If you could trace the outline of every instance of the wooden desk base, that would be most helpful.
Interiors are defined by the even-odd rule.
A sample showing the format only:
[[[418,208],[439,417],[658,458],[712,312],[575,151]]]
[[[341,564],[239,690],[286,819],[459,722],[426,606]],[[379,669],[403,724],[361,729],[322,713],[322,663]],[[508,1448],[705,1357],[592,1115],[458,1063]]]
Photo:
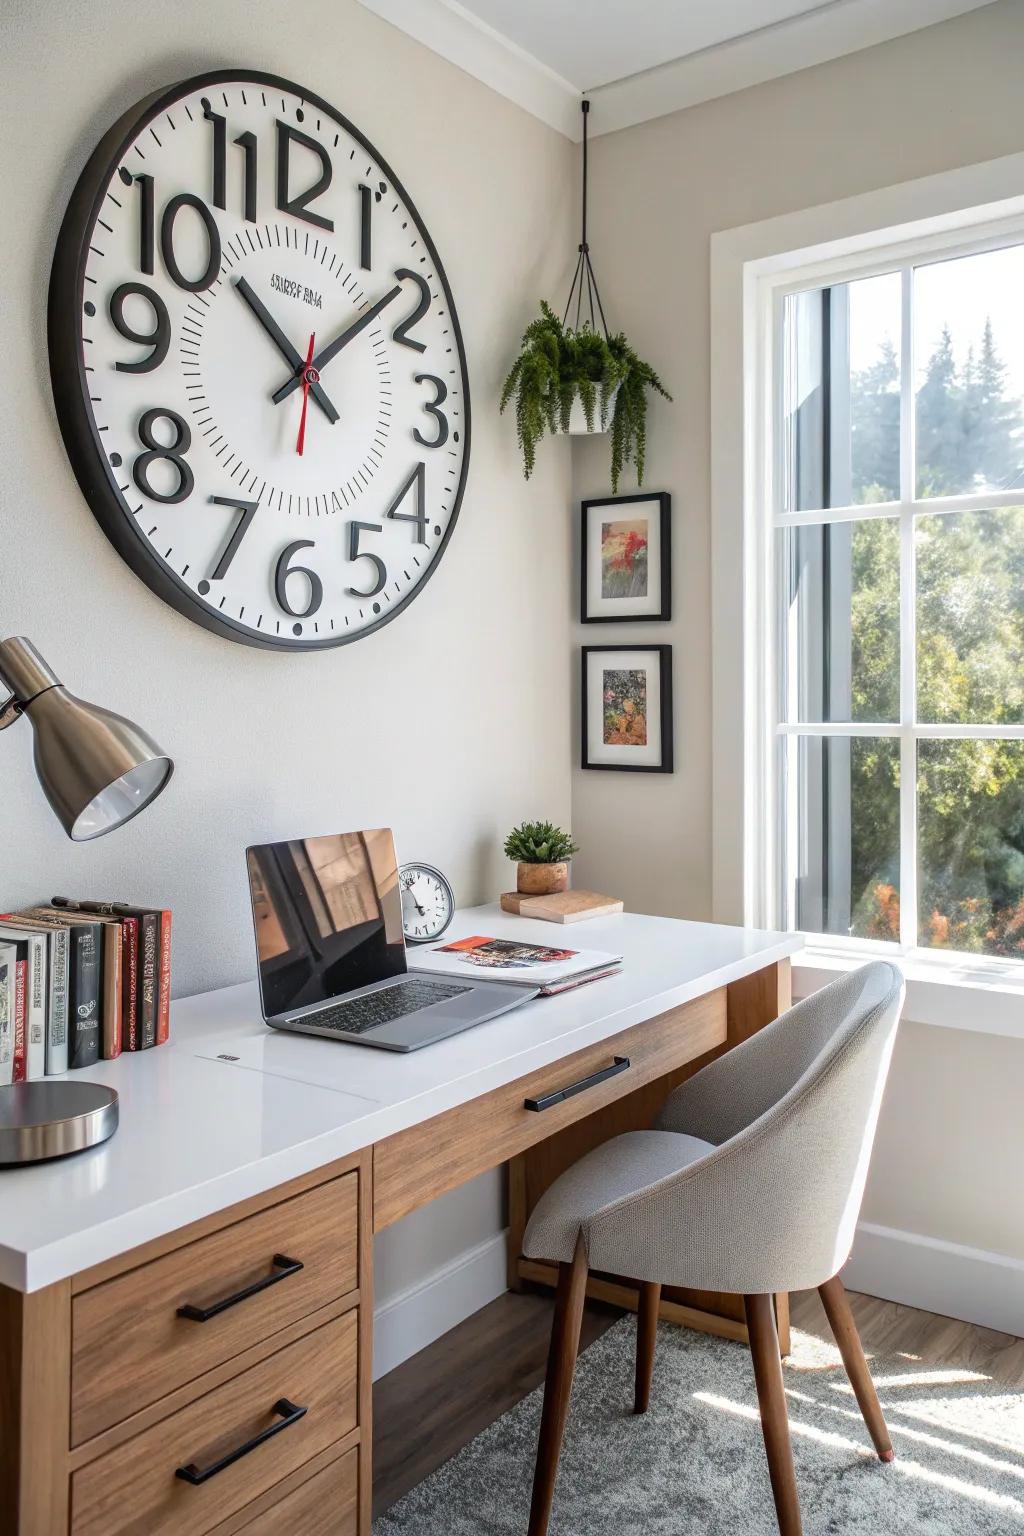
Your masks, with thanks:
[[[619,1132],[648,1126],[669,1092],[709,1060],[755,1033],[789,1005],[790,967],[784,960],[558,1063],[558,1073],[592,1073],[622,1044],[632,1056],[631,1077],[616,1076],[542,1115],[523,1111],[523,1094],[543,1090],[553,1073],[534,1074],[464,1107],[40,1291],[24,1294],[0,1287],[0,1507],[10,1536],[94,1536],[143,1527],[162,1536],[260,1536],[291,1516],[304,1522],[334,1501],[332,1536],[371,1536],[372,1233],[477,1173],[508,1160],[510,1288],[553,1283],[553,1269],[521,1258],[522,1235],[531,1210],[549,1184],[581,1154]],[[226,1331],[211,1329],[209,1353],[197,1365],[188,1353],[193,1323],[175,1321],[181,1301],[209,1303],[267,1272],[262,1222],[275,1253],[277,1212],[292,1247],[294,1202],[334,1180],[340,1195],[334,1216],[339,1245],[357,1254],[343,1295],[326,1278],[328,1304],[315,1288],[315,1264],[327,1271],[336,1260],[333,1244],[323,1244],[323,1199],[308,1202],[309,1222],[302,1224],[306,1280],[262,1290],[233,1315],[252,1323],[226,1348]],[[88,1375],[75,1352],[90,1303],[101,1289],[111,1328],[139,1329],[150,1302],[160,1313],[147,1357],[126,1373],[124,1416],[88,1424],[82,1417]],[[175,1464],[195,1453],[204,1463],[271,1423],[282,1393],[305,1390],[314,1407],[300,1425],[263,1446],[242,1476],[233,1467],[198,1489],[175,1480]],[[734,1339],[747,1339],[740,1297],[666,1290],[660,1308],[664,1319]],[[345,1352],[327,1363],[344,1384],[326,1392],[327,1368],[302,1381],[300,1365],[316,1353],[313,1332],[323,1341],[346,1338]],[[182,1362],[157,1392],[129,1406],[127,1389],[145,1367],[163,1366],[177,1348]],[[107,1497],[104,1467],[124,1470],[126,1459],[143,1454],[147,1469],[123,1497]],[[636,1307],[636,1288],[625,1278],[594,1276],[589,1292],[626,1309]],[[782,1351],[789,1350],[787,1298],[779,1297],[778,1314]],[[313,1284],[308,1310],[289,1311],[304,1283]],[[316,1437],[316,1423],[336,1425],[331,1445]],[[247,1255],[245,1233],[259,1233],[258,1251]],[[236,1223],[239,1243],[215,1240]],[[158,1446],[162,1470],[153,1482],[153,1446]],[[229,1432],[226,1444],[206,1445],[222,1428]]]

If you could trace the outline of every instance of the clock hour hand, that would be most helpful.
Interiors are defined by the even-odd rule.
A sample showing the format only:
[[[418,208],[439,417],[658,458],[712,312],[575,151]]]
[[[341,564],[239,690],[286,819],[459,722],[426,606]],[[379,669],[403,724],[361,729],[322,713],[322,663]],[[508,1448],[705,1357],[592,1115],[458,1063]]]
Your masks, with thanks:
[[[372,323],[384,308],[401,294],[401,285],[396,285],[386,294],[344,330],[314,358],[313,365],[319,372],[351,341]],[[304,362],[299,357],[294,375],[272,395],[272,399],[278,404],[301,385]]]
[[[236,290],[255,316],[286,362],[296,370],[296,383],[301,383],[306,367],[305,360],[292,344],[244,277],[239,277],[233,281]],[[318,382],[311,385],[309,391],[332,424],[339,420],[338,412]]]

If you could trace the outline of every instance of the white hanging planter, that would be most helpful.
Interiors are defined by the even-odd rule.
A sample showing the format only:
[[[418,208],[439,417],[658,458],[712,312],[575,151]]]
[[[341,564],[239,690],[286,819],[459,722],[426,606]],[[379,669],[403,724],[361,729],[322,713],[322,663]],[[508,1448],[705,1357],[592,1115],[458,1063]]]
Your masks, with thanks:
[[[592,427],[588,427],[583,403],[578,395],[573,402],[569,415],[568,435],[602,435],[609,430],[613,419],[616,399],[620,385],[616,384],[608,396],[605,417],[605,425],[602,426],[602,417],[600,397],[595,402]]]

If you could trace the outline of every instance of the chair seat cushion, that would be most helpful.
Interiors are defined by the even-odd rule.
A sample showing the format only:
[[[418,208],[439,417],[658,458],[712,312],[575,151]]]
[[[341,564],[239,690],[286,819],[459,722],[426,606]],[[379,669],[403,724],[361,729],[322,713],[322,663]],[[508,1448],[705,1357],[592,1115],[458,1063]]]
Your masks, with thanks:
[[[527,1258],[570,1263],[581,1230],[589,1250],[589,1227],[594,1218],[618,1200],[639,1193],[715,1150],[713,1144],[682,1133],[654,1130],[627,1133],[609,1140],[580,1159],[554,1182],[536,1205],[525,1232],[523,1250]]]

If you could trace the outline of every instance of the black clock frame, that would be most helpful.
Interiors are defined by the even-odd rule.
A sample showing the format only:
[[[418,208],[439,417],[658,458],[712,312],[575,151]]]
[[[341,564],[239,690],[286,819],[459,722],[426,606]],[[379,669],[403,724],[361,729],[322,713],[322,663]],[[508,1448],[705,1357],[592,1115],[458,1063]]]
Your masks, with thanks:
[[[430,235],[399,178],[367,138],[326,100],[275,74],[235,68],[197,75],[151,94],[127,110],[102,137],[83,170],[70,199],[56,243],[48,293],[47,336],[51,384],[60,432],[80,489],[105,534],[131,569],[153,592],[187,618],[235,642],[261,648],[288,651],[322,650],[358,641],[396,618],[418,596],[442,559],[459,515],[467,478],[471,444],[471,409],[468,370],[461,328],[445,270]],[[81,334],[85,266],[89,240],[109,182],[138,133],[183,96],[203,88],[244,81],[293,94],[333,120],[365,148],[416,221],[445,296],[461,368],[464,404],[463,453],[459,482],[444,535],[425,574],[400,602],[355,634],[286,641],[277,636],[255,634],[229,617],[211,610],[153,551],[124,502],[88,405],[89,392]]]

